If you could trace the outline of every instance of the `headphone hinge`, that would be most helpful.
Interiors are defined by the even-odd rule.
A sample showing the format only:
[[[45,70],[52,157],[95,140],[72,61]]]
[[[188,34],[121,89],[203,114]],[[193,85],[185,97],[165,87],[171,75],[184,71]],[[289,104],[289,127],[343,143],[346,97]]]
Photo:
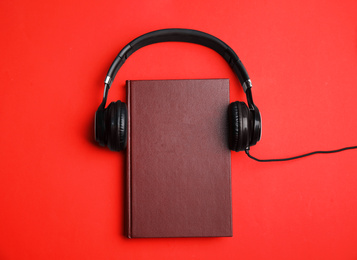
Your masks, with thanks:
[[[106,86],[108,86],[109,89],[112,83],[112,80],[110,76],[107,76],[104,82]]]
[[[252,84],[250,79],[249,79],[245,81],[242,85],[244,91],[246,94],[246,92],[248,88],[252,88]]]

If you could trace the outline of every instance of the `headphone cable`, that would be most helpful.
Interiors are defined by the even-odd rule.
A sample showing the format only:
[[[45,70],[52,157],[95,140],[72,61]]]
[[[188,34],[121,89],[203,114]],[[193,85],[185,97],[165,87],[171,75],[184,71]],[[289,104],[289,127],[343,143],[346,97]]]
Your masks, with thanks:
[[[297,159],[309,156],[316,154],[325,154],[341,152],[346,150],[357,149],[357,146],[348,146],[350,147],[345,147],[340,149],[332,150],[320,151],[316,151],[300,155],[292,157],[277,159],[259,159],[253,156],[249,153],[250,148],[248,146],[245,150],[245,154],[246,153],[248,157],[256,161],[261,162],[268,162],[287,161]]]

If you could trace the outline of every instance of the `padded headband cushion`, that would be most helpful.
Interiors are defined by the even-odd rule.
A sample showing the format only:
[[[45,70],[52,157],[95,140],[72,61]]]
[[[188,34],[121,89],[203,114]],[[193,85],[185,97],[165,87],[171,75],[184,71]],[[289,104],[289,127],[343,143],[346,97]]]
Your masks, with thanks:
[[[141,48],[148,45],[163,42],[185,42],[197,44],[207,47],[215,51],[222,56],[231,67],[239,79],[240,82],[243,86],[249,79],[248,73],[236,53],[225,43],[221,40],[209,34],[196,30],[172,28],[174,29],[163,29],[147,33],[138,37],[125,46],[119,53],[109,69],[105,83],[110,87],[119,69],[130,55]]]

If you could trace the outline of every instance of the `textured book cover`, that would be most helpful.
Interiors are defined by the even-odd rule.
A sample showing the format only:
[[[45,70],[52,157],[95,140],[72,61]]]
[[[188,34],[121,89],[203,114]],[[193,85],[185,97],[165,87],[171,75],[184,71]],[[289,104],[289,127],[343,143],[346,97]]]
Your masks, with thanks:
[[[231,174],[230,151],[228,147],[227,112],[229,101],[229,79],[205,79],[203,80],[169,80],[127,81],[128,123],[128,136],[126,182],[126,230],[128,238],[161,237],[207,237],[232,236],[231,181]]]

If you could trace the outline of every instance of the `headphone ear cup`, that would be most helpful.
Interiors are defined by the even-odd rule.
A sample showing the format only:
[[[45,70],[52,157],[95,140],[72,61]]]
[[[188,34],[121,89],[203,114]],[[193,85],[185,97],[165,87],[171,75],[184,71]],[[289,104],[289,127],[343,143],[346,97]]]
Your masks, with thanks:
[[[234,151],[241,151],[245,150],[245,148],[249,146],[249,117],[250,117],[249,110],[245,103],[236,101],[230,104],[228,108],[228,112],[229,134],[229,148]]]
[[[107,145],[111,151],[120,151],[126,148],[127,142],[127,109],[125,104],[120,101],[110,103],[106,110],[105,121],[107,133]]]

